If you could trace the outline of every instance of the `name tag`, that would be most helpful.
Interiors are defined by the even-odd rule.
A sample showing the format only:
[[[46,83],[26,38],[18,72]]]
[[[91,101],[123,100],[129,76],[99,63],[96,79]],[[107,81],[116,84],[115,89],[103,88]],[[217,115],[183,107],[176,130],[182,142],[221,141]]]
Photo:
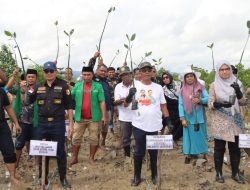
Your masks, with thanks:
[[[61,92],[62,91],[62,87],[60,86],[55,86],[54,88],[54,92]]]
[[[146,148],[149,149],[173,149],[173,136],[171,135],[147,135],[146,138]]]
[[[46,87],[38,87],[38,91],[46,91]]]
[[[42,93],[46,93],[46,91],[44,90],[38,90],[37,92],[38,94]]]
[[[60,99],[54,99],[54,103],[57,104],[61,104],[62,100]]]
[[[250,148],[250,134],[239,134],[239,148]]]

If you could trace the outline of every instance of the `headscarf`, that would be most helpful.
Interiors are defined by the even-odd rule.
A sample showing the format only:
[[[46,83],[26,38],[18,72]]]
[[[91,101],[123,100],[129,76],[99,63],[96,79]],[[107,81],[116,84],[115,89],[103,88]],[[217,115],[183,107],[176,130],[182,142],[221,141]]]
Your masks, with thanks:
[[[172,99],[178,100],[178,98],[180,91],[180,86],[182,86],[173,80],[173,76],[168,72],[164,72],[162,75],[161,79],[164,92],[164,95],[169,98]],[[170,80],[169,84],[164,84],[163,80],[163,76],[166,75],[169,77],[169,82]]]
[[[236,77],[233,74],[231,66],[229,62],[224,60],[220,61],[219,61],[216,66],[216,70],[214,86],[215,91],[216,95],[216,100],[222,102],[229,102],[229,97],[230,95],[234,95],[235,93],[234,89],[230,86],[234,82],[236,81]],[[222,79],[219,74],[219,70],[221,67],[224,64],[228,66],[230,70],[230,75],[228,79]],[[236,110],[239,114],[239,111],[238,100],[236,99],[235,104],[230,108],[233,116]]]
[[[184,76],[183,85],[181,89],[181,95],[183,99],[184,109],[187,114],[191,115],[192,113],[192,105],[193,107],[192,99],[198,96],[199,98],[201,93],[204,88],[204,87],[197,79],[196,74],[193,72],[188,72],[184,74]],[[195,80],[193,84],[191,85],[187,84],[186,81],[186,75],[189,74],[193,74],[195,78]],[[199,107],[199,105],[196,105],[195,108],[198,109]]]

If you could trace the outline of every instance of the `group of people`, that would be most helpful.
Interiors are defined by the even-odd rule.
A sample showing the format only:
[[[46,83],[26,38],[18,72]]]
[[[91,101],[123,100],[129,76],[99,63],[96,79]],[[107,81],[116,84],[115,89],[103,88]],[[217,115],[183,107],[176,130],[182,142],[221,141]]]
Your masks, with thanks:
[[[208,149],[208,141],[206,109],[211,109],[211,129],[214,140],[214,162],[217,182],[224,183],[222,168],[226,141],[228,143],[232,172],[232,178],[239,183],[244,183],[244,179],[239,172],[240,155],[239,136],[243,129],[243,108],[245,101],[242,85],[233,74],[232,66],[226,61],[222,61],[217,64],[214,83],[210,84],[209,93],[196,73],[191,70],[184,73],[181,77],[182,81],[174,81],[173,76],[168,72],[164,72],[160,78],[156,76],[156,69],[148,62],[141,62],[136,69],[132,70],[125,64],[117,70],[112,67],[108,67],[102,62],[98,63],[96,72],[94,72],[96,61],[101,55],[97,51],[90,60],[88,65],[82,68],[81,80],[77,82],[72,79],[73,73],[71,68],[65,69],[65,80],[58,78],[56,62],[46,62],[43,66],[44,82],[37,83],[37,71],[29,68],[18,84],[14,84],[17,75],[15,71],[8,82],[3,72],[0,69],[0,81],[1,85],[0,96],[0,149],[7,167],[10,173],[12,183],[18,184],[15,174],[16,168],[18,168],[22,150],[29,140],[51,140],[57,142],[57,160],[60,182],[64,188],[70,188],[71,186],[66,177],[67,167],[67,156],[65,150],[65,120],[68,126],[68,138],[72,139],[72,156],[69,162],[70,167],[78,162],[78,156],[83,136],[88,129],[89,157],[89,162],[95,165],[95,155],[99,148],[106,148],[105,143],[108,132],[114,133],[114,118],[118,117],[118,123],[121,135],[121,145],[124,151],[124,156],[131,157],[131,137],[133,134],[135,141],[135,148],[133,157],[134,163],[134,176],[131,182],[131,186],[138,186],[141,182],[141,169],[146,150],[146,135],[152,135],[165,134],[164,130],[173,135],[173,141],[177,144],[182,139],[182,151],[185,156],[185,164],[201,155],[209,162]],[[150,156],[151,182],[156,185],[158,179],[157,170],[157,150],[148,150]],[[17,138],[14,145],[11,136],[11,131],[5,118],[4,109],[5,109],[16,127]],[[15,94],[15,99],[11,107],[6,93]],[[39,165],[39,177],[41,177],[41,158],[35,157],[36,164]],[[49,157],[46,157],[46,184],[48,175]]]

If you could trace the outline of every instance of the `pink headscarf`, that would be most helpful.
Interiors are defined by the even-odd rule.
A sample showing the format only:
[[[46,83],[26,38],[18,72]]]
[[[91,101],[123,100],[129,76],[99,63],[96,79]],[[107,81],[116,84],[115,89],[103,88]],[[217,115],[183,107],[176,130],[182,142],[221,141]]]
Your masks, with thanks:
[[[181,89],[181,95],[183,99],[184,109],[187,114],[191,115],[192,113],[192,107],[193,105],[192,100],[193,98],[198,96],[199,98],[201,93],[204,88],[204,86],[198,81],[196,76],[195,73],[191,72],[187,73],[185,73],[183,83],[183,87]],[[187,74],[189,74],[192,73],[194,75],[195,79],[194,83],[191,85],[187,84],[185,78]],[[197,105],[194,107],[197,109],[200,107]]]

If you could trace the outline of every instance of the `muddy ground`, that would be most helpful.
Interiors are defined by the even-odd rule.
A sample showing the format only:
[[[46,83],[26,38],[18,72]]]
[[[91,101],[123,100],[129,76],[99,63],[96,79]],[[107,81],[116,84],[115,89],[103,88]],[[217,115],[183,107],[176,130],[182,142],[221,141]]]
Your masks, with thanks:
[[[111,150],[103,150],[99,149],[96,155],[96,165],[91,165],[88,161],[89,151],[86,139],[87,134],[86,132],[79,155],[79,163],[73,166],[69,172],[67,177],[72,184],[72,189],[75,190],[127,190],[153,190],[157,188],[156,186],[152,184],[150,179],[151,175],[150,170],[147,169],[147,161],[144,162],[142,170],[142,174],[143,182],[137,187],[131,187],[130,182],[133,175],[133,168],[132,159],[124,158],[122,149],[118,149],[119,141],[116,134],[114,137],[111,133],[108,134],[107,141],[107,145],[113,149]],[[177,146],[172,150],[164,150],[162,156],[161,177],[162,181],[161,188],[163,190],[250,190],[250,160],[244,157],[241,161],[242,167],[244,169],[245,177],[247,181],[245,185],[238,184],[231,179],[231,171],[229,165],[224,164],[223,169],[226,183],[222,184],[215,182],[215,173],[213,163],[213,140],[209,144],[210,156],[211,162],[203,164],[201,159],[195,162],[195,160],[190,164],[184,164],[184,157],[181,152],[181,146]],[[20,179],[22,183],[17,187],[10,187],[9,181],[5,174],[5,169],[2,157],[0,159],[0,190],[16,189],[21,190],[35,189],[36,180],[33,177],[33,158],[29,159],[27,153],[23,153],[20,166],[17,171],[17,175]],[[56,175],[50,185],[49,189],[54,190],[64,189],[60,185],[58,175]],[[52,160],[50,163],[50,171],[56,171],[56,161]],[[71,160],[69,156],[67,160]]]

